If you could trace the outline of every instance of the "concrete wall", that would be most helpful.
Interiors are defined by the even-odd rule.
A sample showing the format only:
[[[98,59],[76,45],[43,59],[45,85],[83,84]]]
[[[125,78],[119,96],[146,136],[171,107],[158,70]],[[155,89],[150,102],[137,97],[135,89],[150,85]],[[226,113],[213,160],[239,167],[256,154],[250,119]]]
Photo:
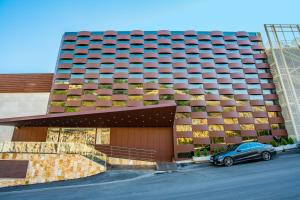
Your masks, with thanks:
[[[0,93],[0,118],[19,117],[24,116],[39,115],[46,114],[49,96],[49,93]],[[0,126],[0,141],[10,141],[13,133],[14,127],[10,126]]]

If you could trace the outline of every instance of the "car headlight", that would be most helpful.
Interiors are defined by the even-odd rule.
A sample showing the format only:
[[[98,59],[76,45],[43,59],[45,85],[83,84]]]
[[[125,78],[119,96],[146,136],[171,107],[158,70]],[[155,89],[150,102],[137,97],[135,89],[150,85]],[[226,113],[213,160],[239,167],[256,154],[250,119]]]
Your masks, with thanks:
[[[217,159],[218,161],[222,161],[223,160],[223,156],[219,156]]]

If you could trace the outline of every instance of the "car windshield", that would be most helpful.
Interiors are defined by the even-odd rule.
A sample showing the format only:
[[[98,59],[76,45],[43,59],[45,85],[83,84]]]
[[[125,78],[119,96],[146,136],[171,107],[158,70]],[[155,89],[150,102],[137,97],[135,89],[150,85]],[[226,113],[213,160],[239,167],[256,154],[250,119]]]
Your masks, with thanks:
[[[233,144],[235,145],[230,145],[228,146],[226,151],[233,151],[237,149],[240,145],[241,144]]]

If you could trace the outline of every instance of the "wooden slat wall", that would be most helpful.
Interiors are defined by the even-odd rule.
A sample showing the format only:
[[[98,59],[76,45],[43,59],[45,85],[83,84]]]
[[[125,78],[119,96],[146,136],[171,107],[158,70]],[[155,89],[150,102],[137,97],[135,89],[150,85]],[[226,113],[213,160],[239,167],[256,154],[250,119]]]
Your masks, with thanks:
[[[16,141],[33,142],[45,142],[46,140],[48,127],[22,127],[18,128],[15,128],[14,131],[12,139],[12,141]]]
[[[39,74],[0,74],[0,93],[15,93],[20,92],[24,93],[37,92],[50,92],[52,84],[53,77],[53,73],[41,73]]]

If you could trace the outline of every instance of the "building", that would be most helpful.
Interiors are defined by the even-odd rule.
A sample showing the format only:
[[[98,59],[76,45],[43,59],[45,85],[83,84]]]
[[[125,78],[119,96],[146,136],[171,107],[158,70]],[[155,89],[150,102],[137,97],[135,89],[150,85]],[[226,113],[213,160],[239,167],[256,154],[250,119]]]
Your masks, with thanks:
[[[207,149],[212,151],[227,144],[238,143],[250,140],[257,140],[261,142],[269,142],[275,137],[287,136],[278,99],[260,34],[252,32],[229,32],[213,31],[209,32],[195,31],[136,31],[68,32],[63,36],[52,86],[46,115],[19,117],[0,120],[0,124],[14,126],[13,141],[36,141],[39,134],[39,141],[56,142],[80,142],[94,145],[96,149],[115,157],[126,157],[121,150],[125,148],[135,149],[139,152],[135,158],[141,160],[150,156],[140,153],[144,150],[152,150],[154,159],[158,161],[166,161],[190,159],[196,149]]]
[[[268,38],[270,48],[267,52],[270,65],[271,65],[272,73],[274,75],[274,79],[279,97],[280,103],[282,107],[282,112],[285,120],[286,128],[290,136],[297,140],[300,139],[300,94],[300,82],[299,84],[300,72],[300,26],[295,24],[266,24],[265,28]]]

